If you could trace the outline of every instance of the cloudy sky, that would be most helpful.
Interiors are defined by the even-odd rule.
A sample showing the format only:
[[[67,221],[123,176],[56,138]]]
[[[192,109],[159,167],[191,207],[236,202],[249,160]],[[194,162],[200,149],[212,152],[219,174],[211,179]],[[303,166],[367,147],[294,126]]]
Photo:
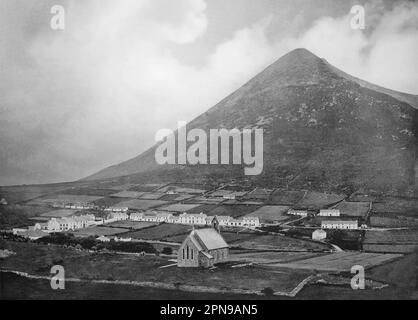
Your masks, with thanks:
[[[190,120],[207,109],[285,53],[297,47],[305,47],[348,73],[391,89],[418,94],[418,3],[413,1],[280,0],[77,0],[0,0],[0,185],[71,181],[89,175],[102,168],[136,156],[154,143],[154,135],[160,128],[174,128],[179,120]],[[350,9],[357,3],[366,7],[366,30],[352,30],[350,26]],[[65,30],[54,30],[50,28],[51,8],[61,4],[65,10]]]

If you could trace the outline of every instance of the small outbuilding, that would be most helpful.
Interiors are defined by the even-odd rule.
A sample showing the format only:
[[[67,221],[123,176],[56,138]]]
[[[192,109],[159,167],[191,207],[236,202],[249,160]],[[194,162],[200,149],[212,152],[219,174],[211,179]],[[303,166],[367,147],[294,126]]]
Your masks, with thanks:
[[[320,241],[326,239],[327,235],[326,231],[325,231],[321,229],[317,229],[319,230],[315,230],[312,234],[312,239],[315,240]]]

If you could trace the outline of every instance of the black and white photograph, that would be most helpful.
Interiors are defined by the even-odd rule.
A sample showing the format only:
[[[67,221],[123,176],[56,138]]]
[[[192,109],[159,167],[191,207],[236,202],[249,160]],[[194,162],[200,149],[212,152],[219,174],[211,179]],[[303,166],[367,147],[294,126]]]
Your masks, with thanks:
[[[261,316],[263,302],[302,300],[418,300],[418,1],[401,0],[0,0],[0,300],[147,300],[142,305],[157,316],[186,318],[225,316]]]

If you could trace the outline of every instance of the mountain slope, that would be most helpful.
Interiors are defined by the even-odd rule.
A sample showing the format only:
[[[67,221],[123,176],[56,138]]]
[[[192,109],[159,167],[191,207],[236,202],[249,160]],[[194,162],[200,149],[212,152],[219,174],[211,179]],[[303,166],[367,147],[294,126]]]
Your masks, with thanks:
[[[402,193],[415,188],[418,174],[417,148],[418,126],[418,114],[415,96],[396,92],[373,85],[351,76],[336,68],[304,49],[296,49],[281,58],[212,108],[189,123],[187,128],[211,129],[254,128],[264,128],[264,170],[261,176],[244,177],[242,168],[238,166],[207,165],[189,166],[170,165],[160,166],[154,160],[155,147],[130,160],[103,170],[85,179],[93,180],[132,175],[143,172],[168,173],[177,179],[185,177],[210,177],[251,180],[254,184],[310,188],[321,190],[338,190],[347,192],[361,188],[386,191],[396,190]]]

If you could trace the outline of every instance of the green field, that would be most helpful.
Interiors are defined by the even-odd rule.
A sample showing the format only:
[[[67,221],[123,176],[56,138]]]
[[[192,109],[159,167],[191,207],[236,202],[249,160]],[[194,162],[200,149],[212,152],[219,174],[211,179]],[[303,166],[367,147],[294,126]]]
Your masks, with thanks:
[[[249,239],[238,241],[233,244],[234,246],[247,249],[258,250],[271,250],[294,251],[308,251],[308,250],[321,252],[325,251],[329,251],[329,246],[311,241],[303,240],[284,236],[276,235],[255,235]]]
[[[274,291],[289,292],[311,273],[303,271],[287,271],[283,269],[280,273],[275,270],[268,270],[252,266],[237,268],[231,268],[230,264],[220,265],[214,270],[195,268],[182,268],[172,267],[160,269],[159,267],[171,264],[166,258],[149,255],[142,257],[131,255],[123,255],[112,253],[103,253],[91,254],[87,252],[52,245],[48,246],[28,243],[13,243],[7,242],[5,247],[17,253],[3,260],[2,269],[16,270],[33,274],[49,276],[51,267],[56,264],[64,265],[66,278],[96,279],[162,283],[173,288],[184,286],[205,286],[223,290],[238,289],[259,292],[268,287],[272,288]],[[31,261],[30,265],[26,261]]]
[[[372,253],[350,252],[339,252],[326,255],[285,263],[272,264],[271,266],[282,267],[286,267],[292,269],[317,270],[320,271],[331,271],[350,272],[353,266],[359,265],[366,269],[393,261],[402,257],[402,255],[394,254],[380,254]]]
[[[287,206],[263,206],[250,213],[246,214],[246,216],[257,217],[261,220],[260,221],[266,222],[273,221],[283,222],[287,220],[289,220],[290,216],[286,215],[287,212],[290,208]]]
[[[154,240],[161,240],[172,237],[178,235],[186,235],[192,230],[192,226],[179,225],[175,224],[163,224],[153,227],[144,229],[130,232],[124,234],[124,237],[131,237],[135,239]]]
[[[108,227],[99,226],[97,227],[91,227],[74,231],[68,232],[73,234],[76,236],[86,237],[91,236],[108,236],[117,235],[122,233],[126,233],[129,229],[118,228]]]
[[[107,227],[118,228],[129,229],[138,230],[154,226],[158,225],[156,223],[148,222],[134,221],[126,220],[124,221],[118,221],[108,224],[104,225]]]

